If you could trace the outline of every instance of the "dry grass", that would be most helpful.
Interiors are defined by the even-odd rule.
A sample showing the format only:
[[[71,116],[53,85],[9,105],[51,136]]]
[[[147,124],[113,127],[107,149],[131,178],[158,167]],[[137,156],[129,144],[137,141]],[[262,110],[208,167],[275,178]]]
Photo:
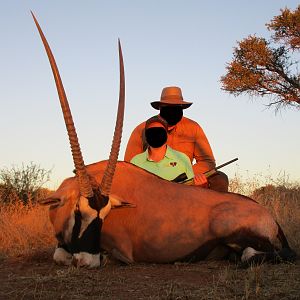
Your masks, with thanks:
[[[47,207],[42,207],[38,205],[30,204],[26,206],[20,202],[16,202],[13,204],[4,204],[0,205],[0,257],[12,257],[29,256],[35,253],[42,252],[49,248],[49,245],[55,245],[55,242],[53,234],[53,230],[49,220],[48,211]]]

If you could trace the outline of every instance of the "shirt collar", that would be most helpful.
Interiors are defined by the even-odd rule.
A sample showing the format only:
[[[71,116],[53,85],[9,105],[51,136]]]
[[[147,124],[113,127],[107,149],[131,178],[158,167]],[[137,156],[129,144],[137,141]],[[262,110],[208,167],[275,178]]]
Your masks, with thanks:
[[[166,152],[164,157],[166,157],[170,159],[176,158],[175,157],[172,150],[171,149],[167,144],[167,147]],[[149,161],[153,161],[154,160],[149,159],[148,154],[148,150],[147,148],[144,152],[144,156],[145,160]]]
[[[175,157],[173,150],[172,152],[172,147],[171,149],[168,145],[167,148],[165,156],[166,157],[170,159],[174,159]]]
[[[177,125],[181,122],[182,119],[176,124],[175,125],[171,130],[167,130],[167,133],[170,134],[174,132],[176,132]],[[159,115],[161,114],[156,115],[159,116],[161,118],[163,118]]]

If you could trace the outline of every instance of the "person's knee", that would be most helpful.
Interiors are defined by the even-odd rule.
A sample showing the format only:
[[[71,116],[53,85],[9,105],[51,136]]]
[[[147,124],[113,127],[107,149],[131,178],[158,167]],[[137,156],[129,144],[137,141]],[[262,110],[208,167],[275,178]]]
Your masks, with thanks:
[[[208,178],[209,188],[216,191],[223,192],[228,192],[228,188],[229,184],[228,176],[225,173],[218,171],[216,174]]]

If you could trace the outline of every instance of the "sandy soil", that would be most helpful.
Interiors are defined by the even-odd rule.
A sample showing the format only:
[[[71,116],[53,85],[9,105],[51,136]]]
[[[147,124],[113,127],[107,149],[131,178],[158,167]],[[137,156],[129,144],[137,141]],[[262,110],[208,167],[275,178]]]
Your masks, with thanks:
[[[126,266],[115,262],[111,262],[99,269],[90,270],[71,267],[58,266],[53,263],[51,257],[51,251],[41,253],[37,253],[30,257],[13,259],[0,259],[0,299],[274,299],[300,299],[300,260],[293,264],[286,264],[276,265],[266,264],[246,269],[239,269],[235,264],[231,264],[225,261],[217,262],[202,262],[191,264],[167,264],[163,265],[149,264],[141,264]]]

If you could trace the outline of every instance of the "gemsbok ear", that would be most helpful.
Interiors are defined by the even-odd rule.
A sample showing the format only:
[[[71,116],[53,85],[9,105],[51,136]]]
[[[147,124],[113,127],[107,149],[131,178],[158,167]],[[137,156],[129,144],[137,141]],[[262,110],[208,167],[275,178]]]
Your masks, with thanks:
[[[109,195],[109,200],[111,204],[112,208],[121,208],[125,207],[130,208],[135,208],[136,206],[137,205],[127,202],[123,201],[121,198],[114,194],[110,194],[112,195]]]
[[[42,199],[38,200],[38,203],[43,206],[57,205],[61,203],[61,199],[55,197],[49,196],[49,197]]]

